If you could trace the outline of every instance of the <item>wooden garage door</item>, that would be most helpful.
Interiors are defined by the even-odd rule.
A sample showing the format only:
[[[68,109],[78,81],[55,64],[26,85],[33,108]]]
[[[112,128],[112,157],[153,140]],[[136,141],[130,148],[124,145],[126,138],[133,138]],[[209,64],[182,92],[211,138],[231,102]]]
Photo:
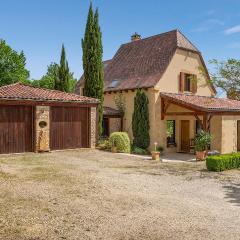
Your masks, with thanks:
[[[0,108],[0,153],[12,153],[29,152],[33,151],[33,110],[31,106],[5,106],[1,105]]]
[[[50,146],[52,150],[67,149],[81,148],[85,148],[89,146],[89,122],[88,124],[89,118],[89,109],[85,107],[80,108],[76,107],[51,107],[51,111],[50,142]]]

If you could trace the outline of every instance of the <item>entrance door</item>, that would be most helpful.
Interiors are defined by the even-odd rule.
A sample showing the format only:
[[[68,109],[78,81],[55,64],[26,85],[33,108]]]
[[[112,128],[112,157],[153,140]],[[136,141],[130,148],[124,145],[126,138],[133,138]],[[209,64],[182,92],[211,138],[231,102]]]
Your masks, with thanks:
[[[240,121],[237,121],[237,151],[240,151]]]
[[[181,123],[181,151],[183,152],[187,152],[185,153],[189,152],[189,148],[190,134],[190,124],[189,120],[182,120]]]

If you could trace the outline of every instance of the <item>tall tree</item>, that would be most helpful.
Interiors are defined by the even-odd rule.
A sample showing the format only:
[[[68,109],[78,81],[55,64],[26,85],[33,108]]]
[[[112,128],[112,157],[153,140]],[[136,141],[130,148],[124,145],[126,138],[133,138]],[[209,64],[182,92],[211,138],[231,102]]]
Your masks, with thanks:
[[[51,63],[47,68],[47,73],[39,80],[33,80],[32,83],[33,86],[45,88],[50,89],[54,89],[55,85],[55,77],[58,71],[58,67],[59,67],[57,63]]]
[[[48,66],[47,71],[47,73],[39,80],[33,80],[30,82],[33,86],[38,87],[40,87],[50,89],[55,89],[55,85],[56,77],[58,80],[58,76],[59,66],[57,63],[52,63]],[[77,83],[77,79],[75,79],[72,72],[70,72],[69,75],[69,92],[74,92],[76,83]],[[57,87],[56,89],[58,89]]]
[[[0,40],[0,86],[11,84],[17,82],[27,82],[29,77],[29,71],[25,68],[26,64],[26,60],[25,56],[23,52],[19,53],[18,53],[14,50],[8,45],[6,43],[4,40]]]
[[[215,86],[225,91],[227,95],[230,99],[240,100],[240,60],[234,59],[229,59],[226,61],[220,61],[213,59],[215,60],[213,60],[209,62],[215,65],[215,73],[212,74],[212,81]]]
[[[149,147],[150,141],[149,131],[150,127],[149,122],[149,114],[148,105],[149,103],[148,98],[145,93],[138,89],[136,95],[134,99],[134,111],[132,117],[132,122],[133,140],[133,144],[138,147],[145,149]]]
[[[55,74],[55,84],[54,88],[57,90],[63,91],[65,92],[69,92],[69,87],[70,73],[69,69],[68,62],[66,59],[66,54],[64,45],[62,45],[61,57],[60,64]]]
[[[84,80],[85,78],[84,92],[86,96],[96,98],[100,100],[99,112],[98,117],[99,117],[98,122],[99,136],[102,132],[103,106],[103,99],[104,101],[103,93],[104,83],[102,57],[103,55],[102,36],[101,30],[99,24],[99,14],[97,9],[94,15],[92,4],[91,2],[89,9],[84,38],[82,40],[83,58]]]

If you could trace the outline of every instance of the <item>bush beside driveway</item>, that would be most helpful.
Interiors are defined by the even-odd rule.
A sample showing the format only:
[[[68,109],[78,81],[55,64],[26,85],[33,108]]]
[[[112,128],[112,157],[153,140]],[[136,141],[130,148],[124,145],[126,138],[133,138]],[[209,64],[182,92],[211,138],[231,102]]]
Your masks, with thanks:
[[[56,152],[44,154],[31,154],[4,156],[0,156],[0,239],[18,239],[22,240],[39,239],[143,239],[238,239],[240,232],[239,224],[240,210],[240,171],[236,170],[220,173],[214,173],[206,171],[204,162],[190,163],[162,163],[94,150],[76,150],[72,151]]]

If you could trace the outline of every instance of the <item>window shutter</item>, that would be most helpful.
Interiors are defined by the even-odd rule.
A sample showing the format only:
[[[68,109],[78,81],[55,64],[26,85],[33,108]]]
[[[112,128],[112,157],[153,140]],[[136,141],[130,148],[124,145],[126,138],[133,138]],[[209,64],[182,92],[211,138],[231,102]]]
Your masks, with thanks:
[[[182,93],[184,92],[184,73],[182,72],[180,72],[179,81],[179,92]]]
[[[197,76],[195,75],[193,75],[192,85],[191,83],[192,87],[192,90],[191,88],[192,93],[195,93],[193,94],[197,93]]]

